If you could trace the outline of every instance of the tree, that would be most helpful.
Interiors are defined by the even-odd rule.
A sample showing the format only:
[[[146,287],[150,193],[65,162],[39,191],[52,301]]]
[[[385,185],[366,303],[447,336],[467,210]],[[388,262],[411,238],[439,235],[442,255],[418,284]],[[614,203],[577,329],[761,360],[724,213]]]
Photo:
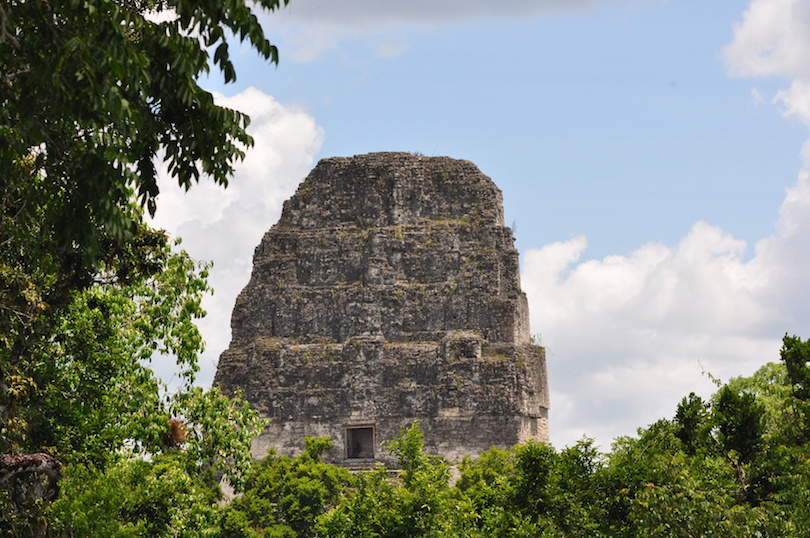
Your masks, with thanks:
[[[608,536],[636,537],[705,536],[758,536],[785,535],[784,522],[766,507],[750,505],[739,491],[746,486],[738,481],[739,462],[729,458],[719,444],[703,446],[692,452],[678,437],[679,425],[666,420],[660,420],[639,431],[638,437],[620,438],[614,445],[601,479],[609,505],[606,518],[609,522]],[[696,398],[685,398],[686,402],[697,402]]]
[[[170,411],[160,395],[160,383],[148,365],[154,352],[172,356],[179,363],[181,376],[190,384],[196,370],[196,357],[204,345],[194,321],[205,314],[199,303],[208,289],[206,281],[207,268],[198,266],[185,252],[174,253],[164,238],[162,245],[151,247],[150,254],[160,270],[150,275],[129,275],[126,283],[100,283],[90,288],[73,292],[71,300],[54,320],[54,335],[29,355],[34,363],[28,372],[38,388],[16,410],[27,424],[26,438],[18,441],[23,449],[45,449],[67,462],[82,462],[104,467],[128,439],[151,451],[159,443],[158,432],[164,431]]]
[[[304,452],[296,458],[278,455],[272,452],[253,468],[247,479],[244,495],[232,501],[225,510],[222,519],[222,533],[224,538],[243,538],[263,536],[314,536],[317,517],[335,507],[344,491],[353,481],[348,470],[329,465],[321,461],[321,456],[332,448],[333,444],[328,438],[307,438],[305,440]]]
[[[136,459],[123,460],[114,464],[104,472],[82,465],[71,466],[63,480],[63,493],[49,512],[51,536],[68,538],[78,536],[140,537],[147,538],[159,536],[196,537],[218,537],[219,510],[217,504],[218,496],[193,476],[186,473],[181,463],[172,457],[163,456],[152,462]]]
[[[687,453],[694,454],[699,447],[703,446],[707,443],[709,426],[707,421],[708,413],[707,411],[708,405],[698,396],[693,391],[688,397],[684,397],[678,405],[674,421],[676,428],[675,434],[683,443]]]
[[[209,70],[210,50],[214,47],[213,62],[230,82],[236,77],[227,47],[230,34],[251,44],[263,57],[277,63],[278,51],[266,39],[257,18],[244,0],[230,2],[173,0],[71,0],[60,2],[30,2],[14,0],[0,4],[0,163],[0,189],[3,193],[0,219],[0,275],[6,285],[0,302],[2,330],[3,390],[26,391],[25,376],[15,369],[32,346],[53,328],[41,326],[47,315],[65,304],[72,290],[89,287],[110,253],[125,254],[139,233],[141,214],[130,206],[134,194],[151,214],[155,212],[158,191],[155,158],[161,154],[174,178],[187,189],[203,175],[224,186],[251,139],[245,130],[249,119],[243,114],[215,105],[211,94],[200,87],[196,77]],[[260,8],[276,9],[281,0],[259,0]],[[157,12],[171,16],[159,23],[148,15]]]
[[[717,427],[717,438],[723,449],[729,453],[734,452],[733,458],[738,459],[742,463],[751,463],[761,445],[764,428],[763,419],[764,409],[757,400],[755,395],[748,392],[735,390],[726,384],[717,393],[713,408],[713,420]]]
[[[170,424],[181,425],[185,419],[171,416],[173,404],[160,400],[157,379],[139,362],[161,349],[175,356],[190,385],[202,343],[192,324],[199,311],[200,280],[189,257],[172,255],[165,235],[143,225],[144,210],[154,214],[158,192],[156,159],[164,159],[173,178],[187,188],[204,176],[223,186],[251,142],[246,115],[215,105],[212,95],[200,87],[196,79],[214,65],[229,83],[236,75],[227,47],[230,38],[247,43],[269,62],[278,62],[278,50],[268,42],[251,5],[273,11],[288,0],[231,0],[67,0],[59,2],[12,0],[0,3],[0,407],[0,451],[15,454],[45,450],[71,462],[83,461],[102,469],[113,462],[121,442],[134,442],[153,452]],[[221,394],[190,397],[187,409],[220,409]],[[222,426],[198,420],[194,432]],[[211,452],[192,434],[188,447],[198,441],[199,455]],[[247,433],[252,419],[240,411],[244,427]],[[230,446],[244,448],[244,438]]]
[[[247,116],[215,105],[211,94],[200,87],[196,78],[209,70],[210,52],[227,83],[237,78],[228,50],[229,34],[247,42],[264,58],[277,63],[279,51],[267,41],[257,18],[245,0],[222,2],[212,0],[71,0],[60,2],[31,2],[11,0],[0,7],[0,157],[6,165],[30,157],[29,174],[43,173],[50,180],[45,194],[61,199],[47,223],[67,247],[75,241],[87,262],[100,250],[103,230],[117,238],[128,237],[132,216],[128,209],[132,188],[148,211],[154,214],[158,189],[154,160],[161,150],[173,177],[187,189],[204,174],[226,186],[235,162],[243,156],[242,147],[252,141],[245,131]],[[282,0],[260,0],[255,4],[270,10],[280,7]],[[154,15],[167,15],[158,23]]]
[[[801,341],[803,340],[795,335],[791,337],[785,334],[783,341],[783,345],[780,351],[780,357],[787,370],[787,374],[795,396],[799,400],[806,401],[810,400],[810,368],[807,363],[810,361],[810,340]]]
[[[787,375],[794,400],[794,405],[801,418],[802,425],[799,437],[805,440],[810,440],[810,364],[810,340],[803,340],[795,335],[791,337],[785,334],[780,352],[780,357],[787,371]]]
[[[520,515],[514,508],[516,475],[514,463],[514,452],[492,447],[475,459],[466,456],[459,465],[460,476],[455,486],[464,494],[470,498],[475,512],[478,516],[477,525],[480,534],[486,536],[520,536],[531,535],[534,529],[524,529],[529,525],[522,525]]]
[[[206,266],[197,264],[184,252],[174,252],[165,238],[148,248],[153,266],[149,272],[130,271],[125,282],[116,279],[74,292],[71,300],[53,320],[56,334],[31,350],[30,380],[37,389],[16,403],[16,413],[26,425],[25,435],[16,437],[17,449],[24,452],[46,451],[67,465],[84,464],[103,480],[106,472],[130,457],[172,455],[190,479],[211,488],[223,474],[238,488],[250,462],[250,442],[261,426],[257,414],[243,402],[223,396],[216,388],[206,391],[193,385],[197,356],[204,345],[194,321],[204,314],[199,303],[207,291]],[[7,497],[0,518],[0,530],[18,528],[37,518],[43,508],[36,498]],[[175,394],[167,394],[148,364],[155,352],[174,357],[179,365],[179,377],[183,382]]]
[[[609,496],[600,479],[604,467],[603,456],[599,454],[591,440],[583,439],[573,446],[557,451],[550,445],[531,441],[514,446],[509,452],[493,448],[483,454],[476,460],[465,458],[460,467],[461,475],[456,487],[472,499],[477,514],[478,530],[481,536],[599,536],[605,533],[607,500]]]

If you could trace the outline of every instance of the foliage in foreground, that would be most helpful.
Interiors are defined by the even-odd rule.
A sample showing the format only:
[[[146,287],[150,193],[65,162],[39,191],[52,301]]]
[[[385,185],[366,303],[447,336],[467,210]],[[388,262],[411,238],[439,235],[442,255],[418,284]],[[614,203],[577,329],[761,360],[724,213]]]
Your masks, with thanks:
[[[63,493],[50,510],[51,536],[70,537],[153,537],[166,536],[191,537],[218,536],[218,509],[219,491],[208,487],[187,472],[182,462],[168,455],[151,462],[137,459],[122,460],[103,472],[84,465],[70,466],[63,481]]]
[[[16,536],[42,535],[58,527],[69,535],[89,535],[82,531],[71,531],[59,506],[79,501],[76,476],[92,483],[161,476],[156,483],[181,485],[190,480],[206,490],[226,471],[236,487],[249,463],[249,443],[258,426],[255,414],[237,400],[192,387],[202,342],[194,321],[204,314],[199,301],[207,290],[206,271],[184,253],[173,250],[165,234],[146,226],[143,212],[156,213],[158,157],[163,159],[172,178],[187,189],[203,177],[225,186],[252,139],[247,133],[248,116],[216,105],[211,93],[199,86],[198,77],[216,67],[228,83],[237,77],[228,50],[229,42],[244,42],[270,62],[278,62],[277,49],[270,44],[254,11],[277,9],[287,0],[80,0],[36,1],[0,1],[0,455],[8,455],[0,466],[0,534]],[[62,496],[51,515],[34,472],[13,465],[46,453],[55,467],[64,465]],[[176,361],[182,384],[176,395],[167,397],[147,362],[153,357]],[[97,531],[101,535],[134,535],[142,528],[137,525]],[[159,536],[165,533],[146,523],[144,535]]]
[[[11,492],[20,489],[15,477],[9,478],[0,494],[0,532],[22,536],[39,533],[51,524],[56,528],[73,527],[74,519],[64,520],[68,513],[82,518],[83,510],[64,509],[88,499],[80,486],[81,480],[93,484],[121,484],[120,497],[127,497],[127,488],[139,481],[186,491],[184,484],[193,482],[198,488],[218,490],[218,482],[223,475],[238,488],[250,464],[250,443],[262,425],[255,412],[237,398],[226,397],[217,389],[204,390],[193,385],[197,356],[203,345],[194,320],[204,314],[199,303],[207,289],[205,267],[199,267],[183,252],[175,252],[162,235],[149,231],[155,239],[139,263],[151,265],[150,271],[130,275],[126,284],[99,284],[72,293],[64,309],[49,318],[59,328],[54,337],[29,348],[27,374],[32,388],[15,399],[13,411],[24,428],[0,431],[0,445],[25,452],[49,452],[65,465],[61,495],[50,518],[43,516],[47,506],[41,499],[12,497]],[[174,356],[179,366],[180,387],[168,394],[148,364],[155,352]],[[76,531],[75,536],[117,535]],[[91,513],[104,503],[86,505]],[[102,493],[115,489],[92,486]],[[138,495],[159,494],[145,490]],[[143,536],[161,536],[148,531]]]
[[[312,534],[318,516],[335,506],[353,480],[351,474],[345,469],[323,463],[320,456],[332,448],[331,440],[324,438],[306,438],[303,454],[295,458],[280,456],[272,452],[256,465],[247,480],[247,487],[244,495],[232,501],[223,512],[222,523],[222,536],[229,538],[243,538],[305,536]]]
[[[418,423],[405,430],[387,448],[400,459],[398,472],[381,467],[355,474],[323,462],[321,457],[333,447],[328,439],[307,439],[302,454],[294,458],[273,453],[246,470],[243,495],[222,507],[216,472],[211,455],[189,439],[173,448],[156,452],[148,459],[120,455],[100,466],[88,459],[67,466],[59,499],[41,512],[51,536],[203,536],[235,538],[286,537],[503,537],[538,536],[581,537],[802,536],[810,534],[810,473],[806,387],[810,342],[785,336],[781,364],[768,363],[751,377],[732,379],[706,401],[693,394],[683,398],[672,420],[661,420],[639,431],[637,436],[617,439],[609,453],[600,453],[587,438],[562,450],[531,441],[506,450],[490,449],[478,458],[461,461],[455,483],[450,462],[425,453]],[[191,396],[209,417],[223,414],[210,412],[211,405],[227,405],[227,399],[201,391]],[[216,430],[215,438],[226,434],[225,430]]]
[[[404,431],[388,448],[399,457],[399,475],[380,467],[354,476],[324,464],[308,450],[296,460],[272,455],[262,462],[260,474],[248,480],[246,496],[226,509],[225,537],[289,536],[361,537],[467,536],[494,537],[537,536],[582,537],[801,536],[810,534],[810,479],[808,409],[810,342],[785,336],[781,364],[768,363],[751,377],[732,379],[706,401],[693,394],[683,398],[672,420],[661,420],[639,431],[637,436],[617,439],[610,452],[603,455],[588,439],[561,450],[531,441],[506,451],[493,448],[474,460],[461,461],[457,482],[450,484],[450,463],[425,453],[418,425]]]

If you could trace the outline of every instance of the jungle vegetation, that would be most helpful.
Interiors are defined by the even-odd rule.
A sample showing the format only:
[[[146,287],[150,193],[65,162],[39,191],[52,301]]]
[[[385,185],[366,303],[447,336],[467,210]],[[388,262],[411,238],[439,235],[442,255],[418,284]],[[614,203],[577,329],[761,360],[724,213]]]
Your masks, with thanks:
[[[400,459],[398,472],[380,467],[356,475],[322,461],[332,441],[308,438],[300,456],[293,458],[272,453],[255,462],[248,453],[252,437],[263,427],[255,411],[239,398],[196,387],[197,358],[204,346],[194,321],[204,315],[200,302],[207,289],[207,265],[193,260],[162,231],[149,228],[143,215],[157,211],[157,160],[164,159],[174,180],[188,188],[202,180],[225,185],[251,141],[246,115],[218,106],[196,80],[213,68],[229,82],[236,78],[227,43],[242,40],[270,62],[278,62],[278,50],[268,41],[253,9],[275,10],[287,0],[7,0],[0,3],[0,452],[0,534],[5,536],[124,537],[201,536],[220,537],[609,536],[810,536],[810,342],[786,334],[779,362],[767,363],[755,375],[722,383],[709,400],[687,394],[672,414],[617,441],[604,453],[587,438],[565,449],[530,441],[507,450],[492,449],[473,459],[452,463],[424,452],[418,423],[405,430],[387,447]],[[181,386],[169,391],[149,366],[156,360],[174,361]],[[223,479],[240,495],[231,503],[223,503]],[[30,472],[34,462],[44,462],[43,473]]]

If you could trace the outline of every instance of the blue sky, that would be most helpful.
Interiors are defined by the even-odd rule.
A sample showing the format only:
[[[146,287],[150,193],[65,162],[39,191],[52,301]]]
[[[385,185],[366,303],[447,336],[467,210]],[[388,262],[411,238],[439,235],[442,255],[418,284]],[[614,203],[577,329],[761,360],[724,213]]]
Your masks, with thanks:
[[[714,390],[703,369],[721,378],[750,374],[757,366],[776,359],[784,332],[810,337],[810,281],[804,276],[810,256],[810,191],[803,152],[810,122],[810,9],[801,0],[667,1],[458,0],[399,2],[376,0],[292,0],[286,9],[262,16],[271,40],[281,49],[281,64],[270,67],[245,48],[237,56],[238,82],[224,87],[216,75],[203,82],[228,105],[251,113],[257,142],[226,192],[202,185],[183,196],[167,184],[159,201],[158,223],[184,239],[184,246],[198,259],[214,259],[209,315],[202,325],[208,344],[201,380],[210,383],[218,355],[229,344],[228,321],[235,296],[247,282],[253,248],[279,215],[281,204],[320,158],[383,151],[410,151],[470,159],[504,192],[506,225],[516,225],[524,291],[529,295],[533,329],[547,345],[552,393],[551,429],[554,445],[568,445],[587,434],[607,449],[612,440],[662,417],[671,417],[680,398],[693,391],[706,395]]]

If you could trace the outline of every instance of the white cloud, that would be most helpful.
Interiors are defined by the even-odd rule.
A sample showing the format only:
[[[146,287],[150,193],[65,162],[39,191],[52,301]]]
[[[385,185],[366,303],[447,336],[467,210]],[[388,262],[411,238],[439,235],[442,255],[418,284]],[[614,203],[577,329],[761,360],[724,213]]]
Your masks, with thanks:
[[[714,388],[704,370],[725,380],[732,376],[749,374],[765,362],[778,360],[779,341],[784,333],[803,329],[810,320],[810,286],[805,273],[810,256],[810,182],[804,173],[795,187],[789,191],[781,210],[779,233],[758,243],[753,258],[745,260],[746,245],[715,227],[699,221],[675,247],[649,243],[629,255],[579,262],[587,243],[580,237],[525,252],[521,279],[530,301],[533,331],[542,333],[548,353],[552,398],[551,431],[555,445],[570,444],[585,432],[606,448],[616,434],[628,435],[659,418],[672,417],[678,400],[692,391],[708,395]]]
[[[165,173],[158,201],[158,211],[152,225],[162,228],[183,239],[182,247],[195,259],[215,262],[208,281],[216,292],[205,299],[203,305],[209,314],[199,323],[208,347],[201,359],[200,384],[211,384],[219,355],[228,346],[230,338],[230,317],[236,297],[249,280],[253,252],[263,235],[279,218],[282,205],[313,166],[314,157],[321,147],[324,133],[311,117],[299,109],[280,104],[273,97],[253,88],[232,97],[216,96],[217,103],[247,113],[252,120],[248,130],[255,140],[255,146],[248,150],[245,160],[239,164],[227,190],[203,180],[186,192],[172,183]],[[171,373],[157,365],[156,369],[164,376]]]
[[[785,117],[797,119],[803,123],[810,125],[810,81],[800,80],[794,80],[789,89],[780,91],[776,95],[773,100],[774,103],[781,103],[784,107],[782,112]]]
[[[794,77],[803,77],[810,76],[810,4],[804,0],[752,0],[744,14],[742,21],[734,26],[734,41],[724,49],[724,56],[731,74],[741,76],[757,76],[786,75]]]

